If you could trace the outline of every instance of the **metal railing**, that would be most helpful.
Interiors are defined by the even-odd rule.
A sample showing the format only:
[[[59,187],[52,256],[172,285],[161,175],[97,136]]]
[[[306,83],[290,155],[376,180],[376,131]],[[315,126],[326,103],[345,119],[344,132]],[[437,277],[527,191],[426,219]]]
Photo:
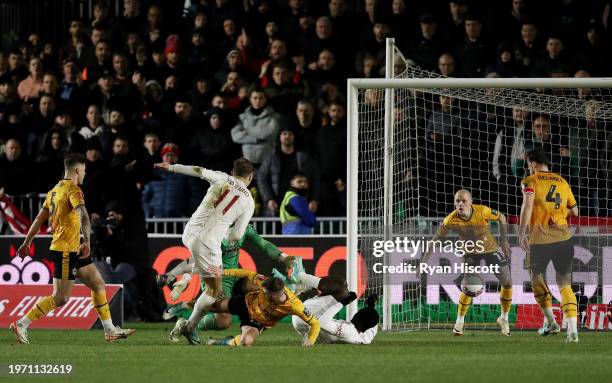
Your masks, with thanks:
[[[147,218],[147,230],[149,234],[165,235],[172,234],[181,234],[188,219],[189,218]],[[343,217],[321,217],[317,219],[317,223],[313,231],[314,235],[346,235],[346,219]],[[250,222],[255,228],[258,233],[262,235],[277,235],[282,233],[282,226],[279,218],[273,217],[254,217]]]

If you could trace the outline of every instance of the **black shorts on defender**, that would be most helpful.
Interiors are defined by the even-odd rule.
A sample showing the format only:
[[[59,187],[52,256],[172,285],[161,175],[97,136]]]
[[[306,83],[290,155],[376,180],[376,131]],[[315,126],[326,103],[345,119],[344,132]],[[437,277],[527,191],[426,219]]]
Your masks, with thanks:
[[[64,280],[75,280],[77,272],[79,269],[92,263],[90,256],[81,260],[76,252],[65,252],[53,250],[50,250],[50,255],[53,261],[54,267],[54,278]]]
[[[249,315],[248,310],[246,303],[245,295],[235,295],[230,298],[228,302],[228,308],[231,314],[239,316],[240,322],[240,326],[248,326],[256,328],[260,333],[265,330],[265,326],[258,322],[251,319]]]
[[[556,272],[562,274],[566,274],[571,273],[572,263],[574,256],[574,247],[570,238],[569,240],[546,244],[530,244],[529,267],[533,273],[544,274],[550,261],[552,261]]]
[[[505,257],[500,248],[495,251],[490,253],[474,254],[466,254],[464,257],[464,262],[471,266],[479,266],[484,258],[486,266],[490,266],[499,265],[499,267],[509,266],[509,258]]]

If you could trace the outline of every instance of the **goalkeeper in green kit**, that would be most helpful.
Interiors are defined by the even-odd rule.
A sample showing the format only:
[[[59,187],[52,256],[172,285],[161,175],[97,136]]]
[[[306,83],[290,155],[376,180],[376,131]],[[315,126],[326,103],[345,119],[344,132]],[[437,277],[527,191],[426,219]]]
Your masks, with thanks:
[[[244,235],[239,241],[231,243],[225,239],[221,242],[223,269],[238,269],[239,251],[246,242],[253,246],[281,264],[286,274],[286,278],[290,280],[294,267],[303,269],[299,257],[289,256],[281,251],[274,245],[260,236],[252,225],[248,225]],[[192,257],[180,263],[169,272],[157,276],[157,283],[161,286],[167,286],[172,289],[171,300],[177,300],[181,293],[186,289],[191,277],[193,262]],[[232,322],[232,315],[227,313],[215,313],[209,312],[202,319],[197,326],[199,330],[221,330],[229,328]],[[193,302],[183,302],[168,307],[163,314],[163,319],[168,320],[178,316],[188,319],[193,309]],[[223,276],[222,285],[224,297],[229,299],[233,294],[235,288],[242,289],[242,285],[233,286],[240,279],[236,277]],[[202,290],[205,287],[202,281]],[[179,281],[178,276],[182,276]]]

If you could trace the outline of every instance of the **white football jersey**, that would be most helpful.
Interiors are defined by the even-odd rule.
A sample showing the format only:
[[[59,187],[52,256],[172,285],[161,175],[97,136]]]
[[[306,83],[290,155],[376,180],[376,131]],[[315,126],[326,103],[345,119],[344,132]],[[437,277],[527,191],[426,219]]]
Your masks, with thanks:
[[[221,242],[226,236],[229,241],[237,241],[243,236],[247,226],[253,215],[255,206],[251,193],[243,182],[225,173],[201,168],[193,167],[196,172],[199,168],[200,177],[211,184],[203,200],[188,222],[185,231],[190,231],[199,236],[203,243],[213,251],[221,252]],[[227,232],[232,224],[235,224],[231,231]]]

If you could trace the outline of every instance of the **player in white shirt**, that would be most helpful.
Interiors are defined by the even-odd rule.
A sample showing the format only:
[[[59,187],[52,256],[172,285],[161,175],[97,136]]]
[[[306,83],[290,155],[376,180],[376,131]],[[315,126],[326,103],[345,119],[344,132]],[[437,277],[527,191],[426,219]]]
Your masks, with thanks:
[[[333,295],[321,295],[305,300],[303,303],[307,310],[313,314],[319,320],[321,328],[318,339],[319,343],[369,344],[370,344],[377,334],[378,326],[379,316],[374,308],[377,298],[376,296],[370,296],[367,300],[367,306],[361,309],[350,321],[333,319],[343,306]],[[293,316],[292,321],[294,329],[303,337],[307,337],[309,326],[297,316]]]
[[[190,344],[199,344],[199,339],[196,332],[196,326],[200,320],[217,300],[222,299],[221,277],[212,276],[207,270],[211,267],[222,268],[222,258],[221,243],[227,234],[228,241],[235,242],[242,238],[254,211],[254,202],[248,187],[253,178],[254,168],[250,162],[242,158],[235,161],[231,176],[223,172],[213,171],[196,166],[189,166],[177,164],[173,165],[165,163],[155,164],[155,167],[178,173],[201,178],[209,182],[210,186],[203,200],[186,225],[182,238],[182,242],[190,251],[195,262],[195,270],[206,284],[206,289],[197,300],[189,320],[174,328],[170,336],[181,334],[185,336]]]

